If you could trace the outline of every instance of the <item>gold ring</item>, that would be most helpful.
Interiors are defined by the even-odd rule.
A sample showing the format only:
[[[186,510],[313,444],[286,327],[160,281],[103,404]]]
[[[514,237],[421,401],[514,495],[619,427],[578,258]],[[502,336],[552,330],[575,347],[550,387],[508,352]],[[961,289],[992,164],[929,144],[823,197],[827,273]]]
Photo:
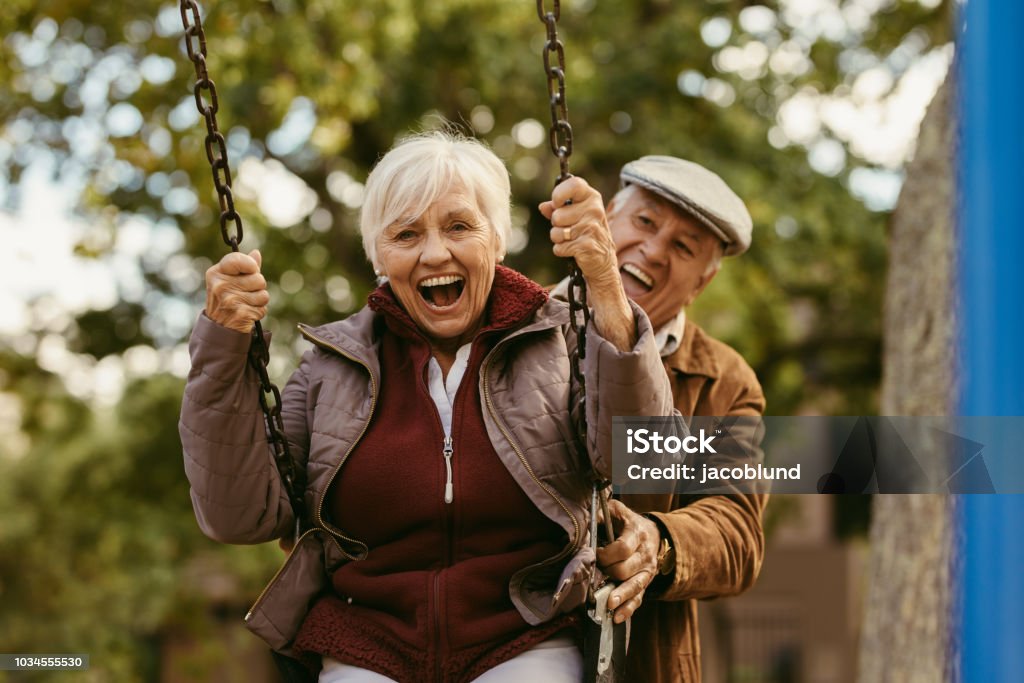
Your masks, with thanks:
[[[572,238],[572,229],[567,227],[563,229],[563,241],[570,241]]]

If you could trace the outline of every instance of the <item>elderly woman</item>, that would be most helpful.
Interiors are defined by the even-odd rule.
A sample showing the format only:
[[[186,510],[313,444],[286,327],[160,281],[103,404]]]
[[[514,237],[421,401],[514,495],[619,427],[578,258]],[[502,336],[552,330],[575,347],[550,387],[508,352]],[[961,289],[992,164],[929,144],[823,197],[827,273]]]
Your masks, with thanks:
[[[647,317],[624,295],[599,193],[574,177],[552,193],[551,236],[557,256],[575,257],[586,279],[594,316],[584,361],[590,434],[585,448],[574,443],[569,357],[575,345],[566,304],[548,298],[544,288],[502,265],[510,226],[510,188],[506,167],[489,149],[473,140],[436,132],[406,139],[382,158],[368,179],[361,221],[364,249],[384,283],[371,293],[366,307],[345,320],[300,331],[313,344],[283,390],[283,419],[291,450],[306,473],[304,498],[311,517],[285,563],[246,615],[247,625],[275,649],[320,669],[319,680],[404,683],[449,681],[578,683],[583,675],[574,634],[594,559],[588,548],[589,488],[582,457],[606,474],[610,466],[612,415],[669,415],[672,398]],[[207,302],[190,339],[192,369],[185,392],[180,427],[193,505],[202,531],[223,543],[257,543],[290,536],[295,525],[292,510],[268,450],[255,377],[246,360],[250,329],[269,304],[258,252],[229,254],[207,272]],[[625,617],[639,604],[641,587],[622,585],[612,602]]]

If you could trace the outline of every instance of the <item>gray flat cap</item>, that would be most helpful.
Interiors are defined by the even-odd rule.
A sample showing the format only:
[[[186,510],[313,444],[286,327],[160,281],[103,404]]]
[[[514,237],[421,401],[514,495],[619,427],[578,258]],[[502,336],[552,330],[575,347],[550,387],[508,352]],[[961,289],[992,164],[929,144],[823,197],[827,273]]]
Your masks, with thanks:
[[[743,202],[718,175],[695,163],[670,156],[651,155],[643,157],[624,166],[619,177],[623,187],[634,184],[644,188],[670,201],[703,223],[726,244],[725,255],[739,255],[749,248],[752,238],[752,219]]]

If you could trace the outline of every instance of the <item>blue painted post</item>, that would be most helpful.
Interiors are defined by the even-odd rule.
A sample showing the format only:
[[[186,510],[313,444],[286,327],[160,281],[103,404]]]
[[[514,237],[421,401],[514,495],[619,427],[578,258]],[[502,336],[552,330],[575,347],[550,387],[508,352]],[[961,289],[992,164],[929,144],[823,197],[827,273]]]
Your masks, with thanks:
[[[960,128],[959,284],[960,296],[960,360],[961,364],[960,413],[966,415],[1024,415],[1024,167],[1024,3],[1020,0],[966,0],[958,18],[958,73]],[[963,555],[961,632],[963,679],[965,683],[998,683],[1024,680],[1024,496],[1004,495],[963,496]]]

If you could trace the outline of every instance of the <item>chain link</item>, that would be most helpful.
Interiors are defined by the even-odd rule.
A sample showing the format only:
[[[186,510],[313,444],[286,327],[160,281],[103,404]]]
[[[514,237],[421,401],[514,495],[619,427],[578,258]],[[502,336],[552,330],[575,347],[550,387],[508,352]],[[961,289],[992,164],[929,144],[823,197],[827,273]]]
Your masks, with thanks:
[[[556,186],[570,177],[569,160],[573,150],[573,137],[568,115],[565,88],[565,60],[564,47],[557,34],[557,22],[560,16],[560,0],[554,0],[551,11],[547,11],[545,0],[537,0],[538,19],[546,26],[546,41],[542,53],[551,113],[549,136],[551,150],[559,162],[559,174],[555,181]],[[578,411],[579,417],[576,424],[578,441],[585,449],[587,444],[586,385],[582,365],[586,352],[587,336],[590,320],[586,283],[575,261],[570,258],[568,297],[571,321],[577,338],[576,350],[571,359],[571,372],[580,389]],[[606,482],[596,482],[603,488]],[[557,58],[552,65],[552,54]]]
[[[551,126],[549,132],[549,143],[552,152],[559,161],[560,172],[555,184],[560,183],[571,176],[569,169],[569,159],[573,150],[573,140],[572,129],[569,123],[565,90],[565,60],[564,47],[557,34],[557,22],[560,16],[560,0],[554,0],[551,11],[546,11],[545,0],[537,0],[537,10],[539,18],[546,28],[546,39],[542,54],[546,77],[551,117]],[[556,59],[552,65],[552,54]]]
[[[244,235],[242,219],[235,209],[232,188],[232,180],[225,137],[218,129],[216,115],[219,109],[218,91],[207,70],[207,44],[198,6],[194,0],[179,0],[179,9],[185,32],[186,52],[195,69],[196,80],[192,89],[196,106],[206,125],[207,134],[204,143],[220,208],[220,228],[222,239],[232,252],[237,252]],[[262,324],[258,321],[254,324],[248,362],[257,374],[261,390],[259,400],[265,418],[268,440],[296,519],[296,536],[305,522],[304,505],[301,495],[305,483],[299,480],[284,430],[281,412],[282,400],[280,390],[270,379],[267,370],[270,352],[265,342]]]

